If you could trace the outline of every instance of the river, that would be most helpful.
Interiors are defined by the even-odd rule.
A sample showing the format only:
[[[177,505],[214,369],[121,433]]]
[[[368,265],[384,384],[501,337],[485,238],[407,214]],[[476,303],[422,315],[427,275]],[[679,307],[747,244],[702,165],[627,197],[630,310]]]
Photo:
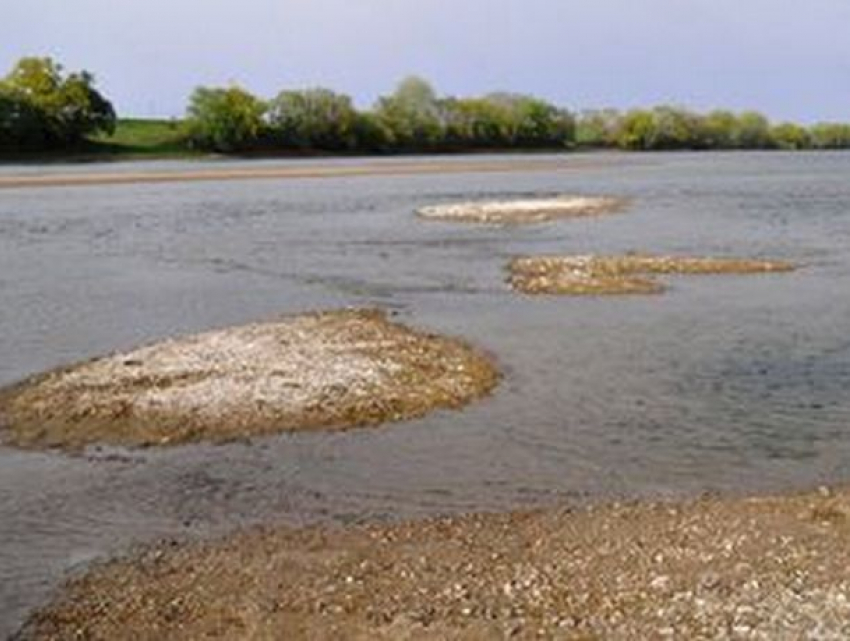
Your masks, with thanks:
[[[4,189],[0,191],[0,386],[40,371],[166,337],[309,310],[354,306],[382,306],[403,323],[464,338],[494,355],[506,377],[494,395],[461,411],[439,411],[420,420],[342,433],[291,434],[225,445],[133,450],[93,448],[82,455],[29,452],[0,447],[0,636],[13,632],[29,609],[43,602],[67,576],[90,562],[159,538],[209,536],[250,523],[346,523],[464,511],[498,510],[619,498],[691,496],[705,492],[784,491],[850,479],[850,153],[782,153],[774,152],[440,158],[453,171],[294,176]],[[504,266],[515,255],[630,252],[776,258],[801,264],[794,274],[672,277],[665,295],[600,298],[526,297],[506,288]],[[625,212],[602,217],[518,227],[489,227],[419,220],[412,213],[418,206],[468,199],[530,197],[560,193],[622,196],[632,200]],[[366,160],[133,163],[118,165],[0,166],[0,177],[226,169],[356,166]],[[472,162],[504,163],[504,170],[477,171]]]

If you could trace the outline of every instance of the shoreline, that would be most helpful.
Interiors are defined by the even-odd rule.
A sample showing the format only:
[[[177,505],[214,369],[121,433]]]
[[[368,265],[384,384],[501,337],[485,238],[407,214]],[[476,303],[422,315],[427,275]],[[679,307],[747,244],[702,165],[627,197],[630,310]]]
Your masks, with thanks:
[[[592,169],[608,166],[611,162],[578,160],[573,156],[556,159],[536,159],[520,160],[516,158],[493,160],[403,160],[399,162],[375,163],[371,157],[368,162],[333,166],[329,165],[256,167],[242,169],[218,168],[195,170],[167,170],[85,173],[56,173],[37,175],[28,174],[0,176],[0,190],[5,189],[36,187],[59,187],[163,183],[273,179],[304,179],[478,173],[503,173]]]
[[[75,633],[104,639],[131,628],[142,638],[190,639],[200,636],[255,638],[285,630],[290,638],[539,638],[682,638],[686,637],[773,638],[777,635],[850,634],[850,544],[850,488],[821,489],[764,496],[714,496],[672,501],[641,501],[503,513],[476,514],[344,527],[256,527],[213,540],[154,544],[131,556],[98,564],[63,588],[51,605],[32,613],[20,638],[69,638]]]

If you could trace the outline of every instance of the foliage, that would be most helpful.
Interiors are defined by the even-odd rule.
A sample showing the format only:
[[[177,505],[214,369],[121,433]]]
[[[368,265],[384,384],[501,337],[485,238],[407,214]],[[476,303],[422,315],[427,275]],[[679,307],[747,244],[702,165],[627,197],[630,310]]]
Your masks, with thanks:
[[[193,92],[188,109],[188,129],[190,142],[199,148],[221,152],[231,152],[249,150],[257,145],[264,130],[264,114],[267,107],[262,101],[237,85],[226,88],[216,88],[200,87]]]
[[[850,148],[850,124],[838,123],[819,123],[811,127],[810,132],[812,146],[817,149],[845,149]]]
[[[283,91],[269,104],[268,117],[271,138],[275,143],[288,148],[335,150],[353,149],[358,145],[357,135],[366,132],[358,131],[358,118],[350,97],[322,88],[300,91]]]
[[[812,144],[812,138],[810,133],[803,127],[794,123],[787,122],[776,125],[771,128],[770,135],[773,146],[785,150],[798,150],[811,148]]]
[[[475,97],[440,96],[428,81],[413,75],[402,80],[391,94],[380,97],[371,110],[358,110],[349,96],[327,89],[283,90],[268,103],[239,87],[199,87],[191,94],[185,122],[129,119],[118,121],[111,103],[95,89],[94,77],[86,71],[67,73],[51,58],[22,58],[5,78],[0,79],[0,151],[7,154],[27,150],[76,149],[114,153],[185,153],[191,149],[222,152],[265,150],[352,152],[413,152],[509,149],[617,148],[631,150],[771,149],[850,149],[850,123],[820,123],[809,127],[787,122],[774,124],[757,111],[732,112],[720,109],[701,114],[681,107],[665,105],[622,112],[613,109],[587,110],[574,117],[572,112],[534,96],[504,92]]]
[[[562,147],[571,146],[575,137],[575,121],[570,113],[533,96],[508,93],[495,93],[484,98],[496,108],[498,115],[498,123],[502,137],[507,146],[532,147]]]
[[[401,81],[393,94],[380,98],[374,112],[384,128],[391,133],[394,148],[424,150],[437,148],[443,140],[445,131],[441,111],[441,107],[434,90],[428,82],[416,76],[411,76]]]
[[[732,145],[737,148],[746,149],[763,149],[772,147],[773,143],[770,133],[770,124],[766,117],[757,112],[751,111],[746,111],[737,116],[734,128],[732,134]]]
[[[817,125],[809,129],[793,123],[772,124],[764,115],[751,110],[737,114],[719,109],[702,115],[679,107],[660,106],[650,110],[642,109],[632,110],[621,116],[614,112],[590,112],[579,120],[579,141],[590,146],[610,146],[614,143],[624,149],[642,150],[707,149],[801,149],[850,147],[850,126],[831,124]],[[605,120],[601,118],[600,113],[605,113]]]
[[[616,145],[618,133],[622,116],[618,110],[610,109],[601,109],[597,110],[585,110],[577,117],[575,138],[576,144],[583,147],[612,147]]]
[[[394,142],[393,133],[377,115],[371,112],[357,112],[355,120],[353,124],[353,132],[357,150],[373,152],[384,152],[389,151],[393,148]]]
[[[79,145],[88,136],[99,132],[110,133],[115,129],[116,115],[111,103],[94,88],[95,78],[86,71],[64,74],[61,66],[49,58],[26,57],[20,60],[6,77],[0,81],[0,147],[15,149],[41,149]]]
[[[733,147],[733,140],[734,132],[736,128],[737,118],[735,114],[729,111],[723,110],[716,110],[709,113],[702,118],[702,133],[704,146],[708,149],[727,149]]]
[[[635,109],[628,112],[622,119],[618,128],[617,143],[621,148],[635,150],[644,150],[651,149],[654,136],[655,121],[652,112],[645,110],[639,110]]]

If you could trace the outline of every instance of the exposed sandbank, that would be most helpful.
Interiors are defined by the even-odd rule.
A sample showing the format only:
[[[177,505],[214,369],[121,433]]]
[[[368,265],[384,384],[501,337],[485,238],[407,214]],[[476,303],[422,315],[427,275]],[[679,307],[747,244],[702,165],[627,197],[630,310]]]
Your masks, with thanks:
[[[342,164],[299,164],[274,166],[212,167],[201,169],[171,169],[167,170],[98,172],[94,173],[63,173],[0,175],[0,188],[46,187],[210,181],[250,180],[263,179],[297,179],[434,174],[560,171],[601,168],[611,166],[612,162],[595,159],[531,159],[518,157],[502,160],[453,161],[448,160],[416,161],[395,161]]]
[[[850,493],[824,490],[807,494],[753,499],[703,499],[681,504],[642,504],[523,514],[470,516],[346,529],[266,529],[240,534],[215,542],[156,546],[137,558],[109,563],[74,581],[52,605],[32,616],[24,638],[121,638],[131,631],[136,639],[267,639],[345,639],[656,638],[848,638],[850,628]]]
[[[35,377],[0,392],[0,422],[4,422],[3,441],[19,446],[80,448],[95,443],[130,445],[161,445],[197,441],[223,441],[257,434],[318,428],[345,428],[419,416],[434,408],[458,407],[490,391],[499,377],[490,359],[457,340],[421,333],[388,321],[382,313],[368,309],[289,316],[277,321],[225,329],[167,341],[120,354],[116,354]]]
[[[492,224],[530,224],[564,218],[574,218],[596,216],[621,210],[626,204],[624,200],[616,198],[562,195],[557,197],[498,201],[475,201],[428,206],[417,210],[417,214],[425,219]]]
[[[706,258],[642,255],[636,254],[619,256],[548,256],[516,258],[509,263],[509,282],[513,288],[524,293],[536,294],[587,295],[639,294],[652,294],[664,291],[664,285],[650,276],[669,274],[746,274],[784,272],[795,270],[795,265],[784,261],[729,258]]]

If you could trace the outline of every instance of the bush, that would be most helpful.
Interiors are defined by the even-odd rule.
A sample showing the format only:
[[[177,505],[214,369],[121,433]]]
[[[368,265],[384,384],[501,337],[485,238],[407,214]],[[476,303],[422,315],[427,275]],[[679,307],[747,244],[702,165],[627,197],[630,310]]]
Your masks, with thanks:
[[[350,97],[326,89],[318,88],[301,91],[283,91],[270,103],[268,111],[269,133],[275,145],[305,149],[340,150],[353,149],[358,145],[357,114]]]
[[[819,149],[843,149],[850,148],[850,124],[836,123],[820,123],[811,127],[809,131],[812,147]]]
[[[199,87],[193,92],[188,109],[188,130],[191,143],[201,149],[223,152],[245,151],[254,148],[259,144],[264,128],[263,118],[266,108],[263,102],[240,87],[233,86],[228,88],[215,88]]]
[[[805,128],[793,123],[782,123],[771,128],[770,136],[774,146],[780,149],[787,150],[794,150],[807,149],[811,147],[812,141],[811,136]]]

